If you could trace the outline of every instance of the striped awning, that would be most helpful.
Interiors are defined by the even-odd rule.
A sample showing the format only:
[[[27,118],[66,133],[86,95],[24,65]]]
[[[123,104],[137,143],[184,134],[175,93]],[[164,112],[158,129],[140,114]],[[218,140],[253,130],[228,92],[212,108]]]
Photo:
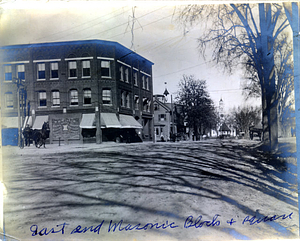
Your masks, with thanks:
[[[132,128],[139,129],[143,128],[141,124],[135,120],[133,116],[125,115],[120,115],[120,122],[122,126],[122,128]]]
[[[24,121],[22,129],[24,129],[28,123],[29,127],[32,127],[32,116],[26,116]]]
[[[80,128],[91,129],[96,128],[95,119],[95,113],[91,113],[93,114],[83,114],[82,117],[80,124]]]
[[[46,116],[36,116],[35,121],[32,128],[33,129],[41,130],[44,123],[44,122],[48,122],[48,115],[44,115]]]
[[[101,113],[101,128],[120,128],[122,127],[115,113]]]

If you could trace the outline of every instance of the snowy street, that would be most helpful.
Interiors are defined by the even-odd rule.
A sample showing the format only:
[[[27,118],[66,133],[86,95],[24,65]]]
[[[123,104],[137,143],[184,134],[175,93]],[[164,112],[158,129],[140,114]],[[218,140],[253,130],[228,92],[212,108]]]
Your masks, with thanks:
[[[21,149],[14,147],[4,147],[3,173],[7,194],[4,200],[5,220],[5,233],[21,240],[226,240],[241,239],[245,240],[298,238],[298,215],[295,146],[291,143],[281,143],[282,158],[268,156],[257,149],[258,141],[242,140],[207,140],[198,142],[156,143],[151,142],[126,144],[117,143],[83,144],[60,146],[54,144],[38,149],[32,146]]]

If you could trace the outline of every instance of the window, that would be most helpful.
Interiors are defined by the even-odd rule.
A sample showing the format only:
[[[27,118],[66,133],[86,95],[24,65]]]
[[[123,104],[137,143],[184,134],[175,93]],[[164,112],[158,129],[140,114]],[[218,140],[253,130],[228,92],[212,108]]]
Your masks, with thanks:
[[[123,81],[124,81],[123,67],[124,66],[120,66],[119,68],[120,76],[120,80]]]
[[[110,61],[106,61],[102,60],[101,63],[101,76],[104,77],[111,77],[110,68]]]
[[[5,104],[6,108],[13,108],[13,96],[12,92],[8,92],[6,93],[5,94]]]
[[[12,81],[12,66],[10,65],[6,65],[4,66],[5,76],[5,81]]]
[[[77,106],[78,104],[78,91],[74,89],[70,90],[70,105],[73,106]]]
[[[136,70],[133,75],[134,83],[135,86],[138,86],[138,76]]]
[[[125,70],[125,82],[128,83],[129,81],[129,70],[127,67]]]
[[[38,79],[43,80],[45,79],[45,63],[39,63],[38,65],[37,63],[38,73]]]
[[[147,98],[143,98],[143,111],[148,112],[150,112],[150,100]]]
[[[52,106],[60,106],[60,94],[58,90],[53,90],[52,93]]]
[[[154,105],[154,110],[159,110],[159,106],[156,102]]]
[[[47,102],[46,91],[40,91],[39,94],[39,107],[45,107],[47,106]]]
[[[139,99],[138,95],[135,95],[134,100],[135,106],[135,110],[139,110]]]
[[[25,65],[23,64],[21,65],[17,65],[17,73],[18,79],[20,79],[24,81],[25,81]]]
[[[145,76],[142,76],[142,88],[145,89]]]
[[[158,121],[166,121],[166,114],[159,114],[158,117]]]
[[[90,61],[88,60],[84,60],[86,61],[82,61],[82,76],[85,77],[89,77],[91,76],[90,71]]]
[[[126,98],[125,107],[130,108],[130,94],[128,93],[126,93]]]
[[[84,89],[83,94],[83,104],[86,105],[91,105],[91,89]]]
[[[121,106],[124,107],[126,106],[125,102],[126,104],[126,92],[122,92],[121,95]]]
[[[77,65],[76,61],[71,61],[68,63],[69,71],[69,78],[76,78],[77,76]]]
[[[58,77],[58,64],[57,62],[55,63],[50,63],[50,78],[53,79],[57,79]]]
[[[103,89],[102,92],[102,100],[103,104],[111,104],[111,90],[109,89]]]
[[[146,77],[145,80],[145,87],[148,91],[149,89],[149,77]]]

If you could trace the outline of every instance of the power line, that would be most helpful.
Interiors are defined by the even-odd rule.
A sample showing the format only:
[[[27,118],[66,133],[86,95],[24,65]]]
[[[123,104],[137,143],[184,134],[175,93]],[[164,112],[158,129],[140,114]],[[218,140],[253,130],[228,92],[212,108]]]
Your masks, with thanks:
[[[96,18],[87,22],[83,23],[73,27],[51,34],[47,36],[43,36],[43,37],[36,39],[38,40],[48,38],[55,35],[67,32],[71,30],[82,26],[90,23],[100,19],[116,12],[123,9],[124,7],[121,8],[116,10],[112,12]],[[100,22],[91,26],[85,28],[72,33],[71,34],[77,33],[93,27],[99,24],[109,20],[123,14],[125,12],[121,12],[120,14],[113,16],[107,19],[103,20]]]

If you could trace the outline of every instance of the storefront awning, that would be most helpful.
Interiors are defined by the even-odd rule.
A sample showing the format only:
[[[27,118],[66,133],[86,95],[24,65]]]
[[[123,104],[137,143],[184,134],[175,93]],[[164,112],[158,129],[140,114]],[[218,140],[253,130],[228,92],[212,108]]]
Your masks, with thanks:
[[[35,122],[34,123],[32,129],[36,129],[41,130],[44,123],[44,122],[48,122],[48,115],[44,116],[36,116]]]
[[[25,128],[28,123],[29,127],[32,127],[32,116],[26,116],[25,119],[23,126],[22,130],[23,129]]]
[[[122,126],[122,128],[133,128],[138,129],[139,127],[139,129],[143,128],[141,124],[135,120],[132,116],[126,115],[120,115],[120,122]]]
[[[2,117],[2,127],[3,129],[8,128],[18,128],[18,117]]]
[[[91,129],[96,128],[95,121],[95,113],[91,113],[93,114],[83,114],[82,117],[80,124],[80,128]]]
[[[101,128],[122,128],[122,127],[115,113],[101,113]]]

